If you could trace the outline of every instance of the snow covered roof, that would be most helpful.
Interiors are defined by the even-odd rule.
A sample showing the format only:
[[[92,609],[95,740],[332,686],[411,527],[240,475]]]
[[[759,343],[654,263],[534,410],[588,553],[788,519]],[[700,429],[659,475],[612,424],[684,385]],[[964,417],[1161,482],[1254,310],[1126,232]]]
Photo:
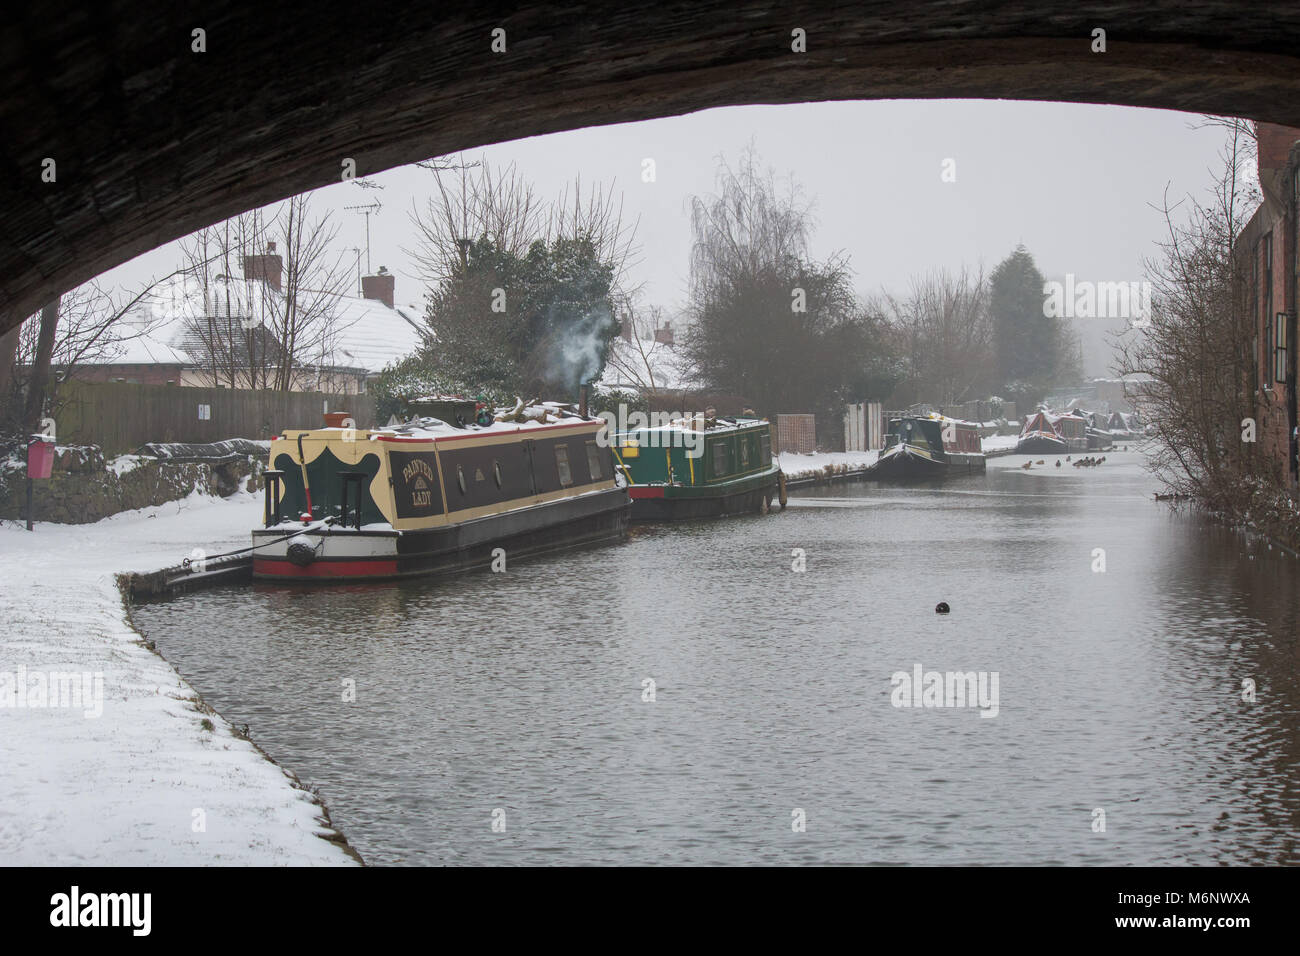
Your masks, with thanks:
[[[225,326],[232,317],[254,316],[267,307],[267,298],[283,295],[260,284],[211,276],[207,288],[190,276],[177,276],[163,283],[126,313],[110,332],[111,340],[97,364],[168,365],[191,366],[205,364],[202,325],[205,316],[216,316]],[[333,363],[338,368],[361,370],[371,375],[414,352],[421,345],[423,324],[418,307],[407,305],[390,308],[380,300],[348,296],[337,299]]]
[[[676,391],[689,389],[693,386],[682,350],[676,346],[648,339],[629,340],[620,335],[613,339],[609,359],[595,387],[602,390],[640,391],[645,390]]]
[[[345,296],[339,301],[338,312],[339,331],[336,341],[336,362],[341,366],[364,369],[371,374],[381,371],[385,366],[405,358],[421,346],[423,325],[419,311],[413,306],[399,306],[390,309],[383,301]]]

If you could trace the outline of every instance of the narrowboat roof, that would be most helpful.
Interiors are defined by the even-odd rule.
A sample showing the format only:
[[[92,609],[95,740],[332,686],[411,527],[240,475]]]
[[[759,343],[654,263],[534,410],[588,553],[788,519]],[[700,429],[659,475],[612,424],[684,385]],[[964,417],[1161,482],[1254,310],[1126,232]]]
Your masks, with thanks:
[[[918,420],[923,420],[935,421],[973,428],[977,428],[981,427],[980,423],[967,420],[957,419],[936,413],[931,413],[923,415],[905,415],[892,418],[889,421]]]
[[[729,431],[736,431],[770,424],[769,420],[762,418],[719,418],[706,420],[703,431],[707,434],[714,434]],[[637,426],[619,434],[634,434],[658,432],[689,432],[698,433],[702,430],[695,426],[700,416],[694,416],[683,419],[679,419],[660,426]]]
[[[351,430],[363,434],[370,440],[433,440],[471,437],[477,435],[500,435],[560,427],[603,424],[603,420],[597,417],[583,418],[564,403],[542,402],[531,405],[496,409],[495,415],[509,414],[516,417],[505,420],[495,420],[489,425],[468,424],[462,427],[431,417],[417,418],[400,425]],[[306,432],[319,433],[338,432],[341,436],[348,428],[324,426],[310,429],[285,429],[281,436]]]

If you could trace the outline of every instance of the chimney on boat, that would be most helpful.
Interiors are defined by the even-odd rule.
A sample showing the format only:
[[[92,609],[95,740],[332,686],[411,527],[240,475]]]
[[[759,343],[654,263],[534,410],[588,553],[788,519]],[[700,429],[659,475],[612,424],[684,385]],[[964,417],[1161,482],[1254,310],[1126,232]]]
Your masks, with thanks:
[[[579,389],[579,413],[582,418],[586,418],[588,414],[590,391],[590,383],[585,382],[580,384]]]
[[[395,296],[395,276],[387,271],[385,267],[381,266],[376,275],[362,276],[362,293],[364,298],[381,301],[390,308],[394,308]]]
[[[269,241],[263,254],[246,255],[243,259],[243,271],[246,279],[262,281],[275,290],[280,292],[282,283],[283,261],[281,256],[276,253],[276,245],[275,241]]]

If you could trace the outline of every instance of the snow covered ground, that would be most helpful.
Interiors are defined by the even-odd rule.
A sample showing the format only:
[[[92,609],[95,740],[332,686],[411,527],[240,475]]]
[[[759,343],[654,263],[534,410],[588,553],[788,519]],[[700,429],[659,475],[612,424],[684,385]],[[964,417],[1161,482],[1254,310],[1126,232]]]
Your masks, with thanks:
[[[129,628],[114,577],[116,571],[148,571],[180,563],[195,547],[214,552],[247,545],[248,531],[260,517],[260,497],[245,492],[226,500],[196,495],[182,501],[117,515],[92,525],[38,524],[31,534],[15,523],[0,525],[0,615],[5,622],[0,645],[0,862],[12,865],[88,864],[105,865],[336,865],[356,862],[339,845],[321,838],[330,834],[313,799],[219,716],[202,710],[192,689]]]
[[[863,452],[844,452],[804,454],[783,453],[777,456],[781,468],[789,481],[829,476],[827,469],[836,474],[860,471],[874,464],[880,452],[874,450]]]

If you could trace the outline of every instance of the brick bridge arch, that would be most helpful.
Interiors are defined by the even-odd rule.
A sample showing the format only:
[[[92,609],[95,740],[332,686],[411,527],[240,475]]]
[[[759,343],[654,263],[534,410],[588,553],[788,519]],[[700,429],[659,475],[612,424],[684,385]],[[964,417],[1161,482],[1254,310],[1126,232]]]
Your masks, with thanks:
[[[1300,7],[1242,5],[1241,0],[863,0],[805,5],[764,0],[627,0],[593,8],[476,0],[468,3],[314,4],[291,0],[265,4],[212,0],[185,14],[129,0],[26,5],[10,16],[0,41],[0,332],[11,327],[53,296],[141,253],[236,212],[339,180],[344,157],[363,175],[455,150],[574,128],[674,115],[716,106],[843,99],[968,97],[1093,102],[1239,115],[1300,127]],[[1106,53],[1092,53],[1092,30],[1106,29]],[[492,30],[505,29],[506,53],[492,52]],[[806,53],[791,51],[794,29],[806,31]],[[55,159],[56,182],[41,182],[44,159]],[[193,52],[192,30],[205,30],[206,52]]]

